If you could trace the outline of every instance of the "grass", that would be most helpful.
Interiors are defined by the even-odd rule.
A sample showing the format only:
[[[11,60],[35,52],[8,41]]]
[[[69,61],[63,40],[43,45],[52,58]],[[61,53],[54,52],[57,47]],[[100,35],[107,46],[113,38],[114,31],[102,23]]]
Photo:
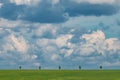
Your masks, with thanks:
[[[0,80],[120,80],[120,70],[0,70]]]

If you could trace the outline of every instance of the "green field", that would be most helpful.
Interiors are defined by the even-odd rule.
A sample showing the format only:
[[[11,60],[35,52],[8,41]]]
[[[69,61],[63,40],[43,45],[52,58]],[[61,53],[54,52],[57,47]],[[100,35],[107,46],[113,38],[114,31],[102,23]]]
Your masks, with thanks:
[[[0,80],[120,80],[120,70],[0,70]]]

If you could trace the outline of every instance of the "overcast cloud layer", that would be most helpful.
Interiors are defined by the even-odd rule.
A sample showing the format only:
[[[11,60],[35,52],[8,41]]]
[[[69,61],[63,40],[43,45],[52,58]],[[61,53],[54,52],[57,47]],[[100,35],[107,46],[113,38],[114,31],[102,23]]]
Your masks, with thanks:
[[[10,69],[8,68],[16,69],[20,65],[24,66],[24,68],[35,68],[41,65],[45,68],[49,68],[47,69],[53,68],[58,69],[56,68],[60,65],[64,67],[62,68],[69,69],[77,69],[77,66],[80,65],[88,69],[97,69],[99,65],[103,65],[105,69],[106,68],[110,68],[119,69],[120,67],[120,18],[119,20],[120,12],[119,10],[120,8],[119,0],[23,0],[0,0],[0,67],[1,69],[5,68]]]
[[[30,21],[32,22],[49,23],[59,23],[64,22],[70,18],[68,17],[84,16],[92,16],[90,15],[99,16],[104,16],[102,15],[108,16],[116,14],[119,10],[119,7],[117,3],[117,0],[106,1],[90,0],[23,0],[10,0],[6,1],[2,0],[1,3],[0,13],[0,17],[2,17],[8,19],[17,20],[17,19]]]

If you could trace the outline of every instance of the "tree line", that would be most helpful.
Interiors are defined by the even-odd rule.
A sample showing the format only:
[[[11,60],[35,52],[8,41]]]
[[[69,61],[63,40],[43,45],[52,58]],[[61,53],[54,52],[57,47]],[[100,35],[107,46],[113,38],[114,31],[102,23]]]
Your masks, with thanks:
[[[58,69],[61,70],[63,68],[60,66],[58,66]],[[78,66],[78,69],[81,70],[82,68],[82,66]],[[99,67],[100,70],[103,68],[101,64]],[[40,70],[43,68],[40,66],[37,68]],[[23,69],[22,68],[22,66],[19,66],[19,70]]]

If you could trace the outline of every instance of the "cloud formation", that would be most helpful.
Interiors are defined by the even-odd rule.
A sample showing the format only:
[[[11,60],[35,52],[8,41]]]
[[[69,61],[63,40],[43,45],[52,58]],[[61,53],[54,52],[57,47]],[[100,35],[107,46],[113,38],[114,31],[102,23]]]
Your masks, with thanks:
[[[1,4],[0,2],[0,9],[3,5],[2,2]]]
[[[78,3],[84,2],[88,2],[92,4],[106,4],[104,3],[108,4],[112,4],[116,2],[118,0],[70,0]]]
[[[104,32],[101,30],[86,32],[86,31],[82,33],[80,30],[73,28],[68,29],[62,28],[64,26],[53,24],[37,24],[39,23],[32,24],[28,24],[28,22],[22,24],[22,27],[19,27],[20,21],[14,21],[12,22],[18,24],[14,26],[9,28],[10,27],[7,25],[12,23],[8,20],[0,20],[3,22],[8,24],[6,24],[2,25],[7,27],[5,28],[1,27],[0,32],[1,37],[0,42],[1,40],[0,46],[1,44],[0,54],[2,61],[7,61],[5,62],[10,63],[9,65],[18,65],[20,64],[26,66],[35,65],[33,66],[46,65],[46,64],[49,66],[62,64],[63,65],[76,65],[80,63],[83,65],[87,65],[94,64],[92,65],[101,64],[105,64],[104,62],[108,63],[109,66],[113,66],[112,63],[116,63],[116,65],[119,61],[120,41],[118,38],[114,37],[107,38]],[[75,39],[75,35],[76,36],[78,40],[75,44],[73,41]],[[2,62],[1,65],[3,65],[3,64]],[[7,64],[4,64],[4,65],[8,65]],[[64,31],[66,32],[61,32]],[[81,33],[78,32],[80,31]]]
[[[23,20],[32,22],[47,23],[61,23],[66,21],[71,17],[82,16],[80,15],[87,16],[92,16],[90,15],[97,16],[101,16],[103,15],[108,16],[113,15],[117,13],[118,13],[119,9],[118,5],[117,5],[115,0],[107,1],[90,0],[83,1],[79,0],[74,0],[76,1],[70,0],[65,0],[67,1],[61,0],[23,0],[25,1],[19,0],[10,0],[8,1],[0,1],[2,2],[0,3],[5,5],[1,5],[0,12],[0,17],[5,18],[11,20]],[[110,3],[114,3],[115,4],[110,4]]]
[[[117,13],[119,9],[118,8],[116,5],[104,4],[98,4],[84,3],[79,3],[69,2],[67,3],[68,2],[64,3],[66,8],[65,10],[69,15],[70,16],[74,17],[75,16],[81,16],[79,15],[88,16],[92,16],[90,15],[95,16],[99,16],[106,15],[107,16],[112,15]],[[74,6],[71,6],[72,5]]]
[[[38,5],[36,4],[40,3],[41,0],[23,0],[25,1],[21,0],[10,0],[11,3],[15,3],[17,5]]]
[[[0,4],[2,4],[0,8],[0,65],[4,68],[8,66],[16,67],[16,66],[20,65],[33,68],[40,65],[45,66],[50,66],[47,68],[54,67],[60,65],[66,67],[70,66],[72,69],[79,65],[86,66],[94,66],[98,65],[113,66],[118,66],[119,68],[120,58],[120,35],[119,37],[120,30],[119,23],[120,23],[119,19],[118,19],[120,15],[119,10],[118,0],[108,0],[104,1],[92,0],[40,0],[23,0],[25,1],[17,0],[0,0]]]
[[[101,31],[96,31],[98,32],[94,32],[91,34],[85,34],[80,38],[85,39],[85,40],[86,41],[81,43],[81,47],[80,51],[83,51],[81,52],[83,56],[84,55],[91,55],[91,53],[93,53],[97,52],[97,53],[102,55],[106,55],[106,52],[110,52],[107,54],[112,53],[118,53],[120,49],[120,45],[119,47],[120,41],[116,38],[112,38],[106,39],[104,33]]]

